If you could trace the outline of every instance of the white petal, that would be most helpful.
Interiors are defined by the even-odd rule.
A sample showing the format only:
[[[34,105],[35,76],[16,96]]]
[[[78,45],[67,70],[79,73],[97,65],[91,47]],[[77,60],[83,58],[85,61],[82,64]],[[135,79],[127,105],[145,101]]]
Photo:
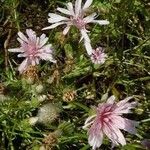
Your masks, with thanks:
[[[37,38],[37,46],[41,45],[42,41],[46,38],[47,38],[45,34],[43,34],[39,37],[39,41]]]
[[[123,135],[119,129],[117,127],[116,129],[114,128],[116,130],[114,130],[118,138],[117,141],[118,139],[118,143],[120,143],[122,145],[126,145],[126,141]]]
[[[103,139],[103,133],[101,131],[97,131],[96,135],[95,133],[91,134],[89,134],[88,142],[90,145],[91,147],[92,145],[92,149],[95,150],[95,149],[100,147],[102,143]]]
[[[46,36],[45,38],[41,39],[40,40],[39,46],[41,47],[45,45],[47,43],[48,39]]]
[[[55,23],[66,20],[70,20],[66,17],[63,17],[63,16],[52,13],[49,13],[49,17],[51,18],[48,18],[48,22],[51,23]]]
[[[23,52],[23,50],[19,48],[11,48],[13,49],[8,49],[9,52]]]
[[[112,131],[111,127],[109,127],[105,122],[103,126],[103,131],[108,138],[116,145],[118,145],[118,141],[116,141],[117,137],[115,133],[114,135],[113,129]]]
[[[93,116],[88,117],[85,122],[83,127],[81,128],[85,129],[91,125],[94,121],[93,119],[97,116],[95,115],[91,115]]]
[[[90,39],[86,31],[87,30],[82,29],[84,30],[80,30],[82,37],[82,39],[83,37],[85,41],[90,43]]]
[[[43,30],[52,29],[60,25],[65,24],[67,23],[65,22],[58,22],[60,23],[56,23],[42,29]]]
[[[46,60],[48,60],[54,63],[56,63],[56,61],[53,57],[52,54],[50,54],[42,53],[38,55],[41,59]]]
[[[73,5],[70,1],[68,4],[67,2],[67,7],[70,12],[70,15],[75,16],[75,13],[73,7]]]
[[[69,10],[62,8],[58,7],[57,9],[58,11],[67,15],[71,15]]]
[[[137,104],[137,102],[132,102],[130,103],[128,102],[123,105],[118,107],[118,105],[114,111],[114,113],[118,114],[122,114],[125,113],[123,114],[131,113],[131,110],[129,109],[135,108]]]
[[[108,25],[109,23],[109,21],[105,20],[94,20],[90,22],[101,24],[99,25]]]
[[[36,39],[36,33],[31,29],[26,29],[26,32],[29,38],[30,39],[35,41]]]
[[[90,8],[91,3],[92,5],[93,0],[86,0],[86,1],[83,7],[83,10],[88,8],[89,6]]]
[[[133,98],[132,96],[126,98],[125,99],[118,102],[117,105],[119,107],[124,106],[129,100]]]
[[[40,53],[44,53],[42,52],[46,53],[50,53],[51,55],[52,51],[52,44],[48,44],[44,46],[40,49],[39,50]]]
[[[46,36],[47,35],[43,34],[40,36],[40,40],[42,40],[46,38]]]
[[[21,44],[28,43],[22,40],[22,39],[18,37],[17,39],[20,43]]]
[[[39,64],[39,60],[40,59],[36,58],[35,59],[36,64]]]
[[[94,13],[88,16],[83,19],[84,22],[89,23],[93,21],[95,19],[96,13]]]
[[[111,121],[112,119],[113,124],[117,127],[116,128],[122,129],[132,134],[136,134],[136,128],[135,128],[138,124],[138,122],[124,118],[120,116],[117,116],[113,115]]]
[[[107,103],[112,104],[114,103],[115,99],[116,99],[114,95],[112,95],[112,96],[108,98]]]
[[[28,42],[28,40],[25,35],[21,32],[18,32],[18,36],[21,37],[19,38],[26,42]]]
[[[18,70],[21,74],[25,69],[26,71],[26,69],[28,65],[28,58],[26,58],[20,65],[18,68]]]
[[[89,56],[90,55],[91,55],[93,51],[91,44],[91,43],[85,41],[84,43],[86,50]]]
[[[40,40],[40,38],[38,36],[36,39],[36,44],[38,47]]]
[[[81,6],[82,0],[76,0],[75,5],[75,13],[76,17],[80,14],[81,10]]]
[[[114,112],[118,114],[126,113],[130,113],[131,111],[129,110],[133,108],[136,107],[137,103],[138,102],[128,102],[129,100],[133,98],[134,97],[128,97],[125,99],[120,101],[115,105],[117,106]]]
[[[36,64],[36,62],[33,58],[31,61],[32,66],[35,66]]]
[[[27,57],[27,54],[23,53],[24,54],[18,54],[17,57]]]
[[[68,26],[63,30],[63,34],[66,35],[68,32],[70,28],[70,26]]]
[[[126,145],[126,141],[123,135],[120,130],[111,123],[108,123],[106,126],[106,123],[103,129],[103,130],[108,137],[109,138],[111,139],[113,143],[117,144],[120,143],[122,145]]]

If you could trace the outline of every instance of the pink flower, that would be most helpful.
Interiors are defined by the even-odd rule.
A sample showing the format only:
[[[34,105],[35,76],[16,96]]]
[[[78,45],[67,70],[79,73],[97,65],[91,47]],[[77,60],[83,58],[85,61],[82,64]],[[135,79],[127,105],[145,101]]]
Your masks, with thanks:
[[[51,61],[51,62],[56,63],[56,60],[53,58],[52,53],[52,46],[51,44],[47,44],[45,43],[49,40],[48,39],[45,34],[43,34],[39,37],[37,37],[35,32],[31,29],[27,29],[26,32],[28,37],[25,36],[22,32],[18,32],[18,36],[20,36],[16,39],[20,42],[21,46],[21,47],[18,48],[8,49],[8,51],[13,52],[18,52],[22,54],[18,54],[18,57],[25,57],[25,59],[20,65],[18,68],[19,72],[21,73],[25,70],[26,70],[29,65],[33,65],[34,66],[38,64],[40,59]]]
[[[150,150],[150,139],[144,139],[141,143],[144,148],[148,150],[149,148]]]
[[[106,103],[99,104],[97,108],[97,112],[96,115],[94,115],[88,118],[87,119],[83,128],[86,128],[90,126],[88,133],[89,136],[88,139],[89,144],[93,147],[94,150],[99,147],[101,146],[103,139],[104,134],[111,140],[113,144],[117,145],[120,143],[121,145],[125,145],[126,143],[126,141],[123,135],[119,129],[124,130],[132,134],[135,134],[136,132],[135,126],[136,127],[138,122],[130,120],[123,117],[122,118],[122,114],[125,114],[130,113],[130,109],[134,108],[136,105],[136,103],[134,102],[127,102],[133,97],[129,97],[116,103],[114,102],[115,98],[114,96],[111,96],[107,101]]]
[[[49,13],[49,17],[48,22],[53,24],[43,29],[44,30],[48,29],[52,29],[60,25],[65,24],[66,24],[66,26],[64,30],[63,29],[63,33],[65,36],[68,32],[71,26],[74,26],[80,30],[81,34],[82,35],[81,40],[84,39],[84,44],[88,54],[91,55],[92,53],[92,51],[91,42],[87,33],[86,26],[89,23],[97,23],[101,25],[105,25],[109,24],[109,21],[105,20],[96,20],[94,19],[98,16],[96,15],[98,14],[94,13],[88,16],[84,17],[85,15],[85,11],[89,8],[93,1],[94,0],[87,0],[83,6],[82,8],[81,4],[82,6],[82,0],[77,0],[75,1],[75,5],[73,8],[73,4],[70,2],[66,4],[67,9],[61,8],[57,8],[57,10],[65,15],[67,15],[67,17],[52,13]]]
[[[104,52],[102,47],[99,47],[94,50],[93,51],[91,55],[91,61],[95,64],[103,64],[105,61],[107,57],[107,56]]]

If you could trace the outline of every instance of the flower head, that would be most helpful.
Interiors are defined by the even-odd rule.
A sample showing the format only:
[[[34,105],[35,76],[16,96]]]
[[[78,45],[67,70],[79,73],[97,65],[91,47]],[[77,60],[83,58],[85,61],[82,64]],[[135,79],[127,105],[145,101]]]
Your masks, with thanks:
[[[85,17],[85,11],[89,8],[93,1],[94,0],[87,0],[83,6],[82,8],[82,0],[76,0],[75,2],[75,6],[70,2],[66,4],[67,9],[61,8],[57,8],[57,10],[61,13],[63,13],[67,17],[52,13],[49,13],[49,17],[48,22],[52,24],[52,25],[49,26],[44,28],[43,30],[50,29],[52,29],[60,25],[65,24],[66,24],[66,26],[64,30],[63,29],[63,33],[65,36],[68,32],[71,26],[74,26],[80,30],[81,34],[82,35],[81,40],[84,39],[84,44],[88,54],[91,55],[92,53],[92,49],[90,40],[88,35],[87,32],[90,32],[86,30],[86,25],[89,23],[97,23],[101,25],[105,25],[109,24],[109,21],[105,20],[96,20],[94,19],[98,16],[96,15],[98,14],[94,13],[90,15]]]
[[[107,101],[106,103],[99,104],[97,108],[97,112],[96,115],[94,115],[88,118],[87,119],[83,128],[86,128],[90,126],[88,133],[89,136],[88,139],[89,144],[93,147],[94,150],[99,147],[101,146],[103,139],[104,134],[111,140],[114,145],[118,145],[120,143],[121,145],[125,145],[126,143],[126,141],[123,135],[119,129],[124,130],[132,134],[135,134],[136,132],[135,126],[137,126],[137,122],[135,121],[130,120],[121,116],[124,114],[130,113],[130,109],[135,107],[137,103],[133,102],[127,102],[133,97],[129,97],[116,103],[114,102],[115,98],[114,96],[111,96]]]
[[[147,150],[150,149],[150,139],[144,139],[141,143],[143,147],[147,149]]]
[[[48,39],[45,34],[43,34],[39,37],[37,37],[35,32],[31,29],[27,29],[26,32],[28,37],[25,36],[22,32],[18,32],[18,36],[20,36],[16,39],[20,42],[21,46],[21,47],[18,48],[8,49],[8,51],[13,52],[18,52],[22,54],[18,54],[18,57],[25,57],[25,59],[20,65],[18,69],[21,74],[24,70],[26,70],[29,65],[35,66],[35,65],[39,64],[39,60],[41,59],[50,61],[54,63],[56,63],[56,60],[53,58],[52,53],[52,46],[51,44],[47,44],[45,43],[49,40]]]
[[[94,50],[93,51],[91,55],[91,61],[95,64],[103,64],[105,61],[107,57],[107,56],[104,52],[102,47],[99,47]]]

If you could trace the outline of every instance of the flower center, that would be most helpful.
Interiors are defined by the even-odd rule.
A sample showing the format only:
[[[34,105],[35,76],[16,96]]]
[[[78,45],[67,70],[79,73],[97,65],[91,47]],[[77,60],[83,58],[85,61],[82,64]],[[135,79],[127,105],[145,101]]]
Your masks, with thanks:
[[[37,49],[35,45],[30,45],[29,43],[28,47],[27,52],[28,55],[31,59],[35,57],[37,53]]]
[[[73,18],[71,19],[73,23],[73,25],[77,27],[79,29],[83,29],[84,28],[86,23],[84,22],[82,17],[76,17],[78,18]]]

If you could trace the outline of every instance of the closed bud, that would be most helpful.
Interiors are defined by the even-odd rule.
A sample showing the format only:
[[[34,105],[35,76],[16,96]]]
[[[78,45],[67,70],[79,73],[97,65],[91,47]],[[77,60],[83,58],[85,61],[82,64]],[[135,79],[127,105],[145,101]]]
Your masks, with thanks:
[[[23,80],[24,80],[29,84],[34,84],[34,82],[38,80],[38,71],[36,66],[31,66],[33,65],[29,66],[23,73],[22,76]]]
[[[75,90],[66,90],[63,94],[63,101],[67,102],[71,102],[75,100],[76,96],[77,95]]]

